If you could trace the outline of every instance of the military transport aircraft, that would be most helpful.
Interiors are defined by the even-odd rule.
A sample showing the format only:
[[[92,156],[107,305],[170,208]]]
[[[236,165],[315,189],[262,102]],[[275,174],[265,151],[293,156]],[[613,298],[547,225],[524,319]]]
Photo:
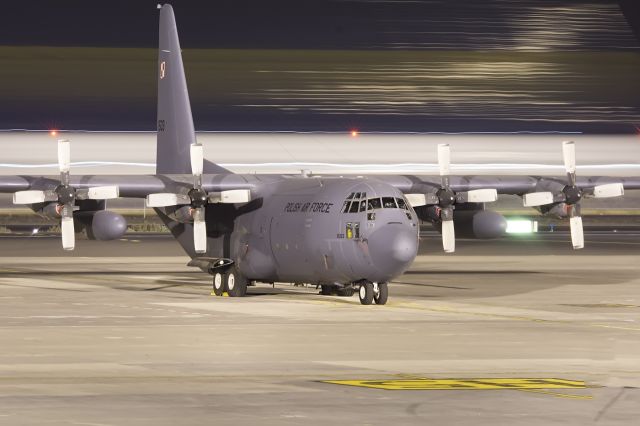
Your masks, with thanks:
[[[417,256],[420,220],[430,221],[441,231],[444,251],[455,251],[455,233],[476,239],[501,236],[507,223],[500,214],[485,210],[485,203],[495,201],[498,193],[521,195],[525,206],[537,207],[541,212],[569,218],[573,248],[580,249],[584,243],[580,206],[582,197],[611,197],[623,195],[624,188],[640,190],[640,178],[576,177],[574,142],[563,142],[562,150],[567,176],[559,178],[528,176],[450,176],[450,147],[440,144],[437,153],[440,176],[366,176],[356,177],[300,175],[238,175],[204,159],[203,148],[196,140],[173,8],[166,4],[160,7],[157,130],[157,167],[155,175],[70,176],[70,142],[62,139],[58,143],[59,177],[33,176],[0,176],[0,192],[14,193],[14,203],[29,205],[36,213],[60,220],[63,249],[74,250],[75,229],[85,229],[90,239],[112,239],[120,237],[127,227],[123,217],[106,209],[104,200],[119,197],[146,198],[147,205],[153,208],[191,258],[191,264],[213,275],[213,289],[216,295],[244,296],[251,282],[286,282],[319,284],[324,294],[352,295],[357,289],[362,304],[385,304],[388,296],[388,283],[407,269]]]

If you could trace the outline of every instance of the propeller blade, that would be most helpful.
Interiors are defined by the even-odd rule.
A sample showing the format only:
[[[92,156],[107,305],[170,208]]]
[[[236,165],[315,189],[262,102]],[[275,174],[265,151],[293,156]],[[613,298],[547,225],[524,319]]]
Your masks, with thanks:
[[[565,167],[566,172],[568,176],[569,181],[569,185],[575,186],[576,180],[576,164],[575,145],[573,141],[564,141],[563,144],[563,159]]]
[[[62,211],[61,227],[62,243],[63,249],[69,251],[74,249],[75,245],[75,233],[73,215],[73,206],[69,205],[64,205]]]
[[[65,173],[69,172],[71,159],[70,158],[70,141],[65,139],[59,139],[58,142],[58,158],[59,170],[61,173]]]
[[[204,218],[205,214],[204,207],[199,207],[194,210],[193,215],[194,222],[193,223],[194,244],[195,252],[198,253],[205,253],[207,249],[207,244],[206,223]]]
[[[475,190],[471,190],[461,194],[466,198],[466,202],[477,203],[493,202],[497,201],[498,197],[497,190],[495,189],[479,189]]]
[[[405,194],[405,196],[407,200],[412,207],[417,207],[427,205],[426,194],[415,193],[413,194]]]
[[[190,147],[190,155],[192,174],[195,176],[201,176],[203,172],[203,163],[204,161],[203,146],[199,144],[192,144]]]
[[[438,144],[437,151],[437,155],[439,168],[439,172],[440,176],[448,176],[450,173],[450,148],[449,144]]]
[[[238,190],[227,190],[221,192],[221,203],[246,203],[250,201],[251,197],[250,190],[246,189],[242,189]]]
[[[605,198],[622,196],[624,193],[624,188],[622,183],[613,183],[600,185],[595,186],[593,190],[593,196],[596,198]]]
[[[118,186],[101,186],[99,187],[93,187],[88,189],[88,199],[99,200],[113,199],[118,198],[119,194],[119,190]]]
[[[553,193],[549,192],[537,192],[535,193],[528,193],[523,195],[523,205],[526,207],[531,207],[550,204],[554,203],[554,197]]]
[[[453,220],[442,220],[442,238],[443,248],[446,253],[451,253],[455,251],[455,235],[454,224]]]
[[[13,204],[28,204],[41,203],[46,200],[46,195],[44,191],[34,190],[30,190],[26,191],[20,191],[13,194]]]
[[[243,190],[225,190],[227,191],[209,193],[207,198],[210,203],[226,203],[228,204],[245,203],[249,202],[251,199],[251,195],[250,190],[241,189]]]
[[[147,207],[166,207],[180,205],[185,205],[190,204],[191,200],[189,196],[180,194],[168,193],[155,193],[153,194],[149,194],[146,199],[146,203]]]
[[[563,157],[566,173],[575,173],[576,169],[575,145],[573,141],[564,141],[563,144]]]
[[[574,216],[570,218],[570,226],[571,238],[572,244],[574,249],[582,249],[584,246],[584,239],[582,219],[581,216]]]

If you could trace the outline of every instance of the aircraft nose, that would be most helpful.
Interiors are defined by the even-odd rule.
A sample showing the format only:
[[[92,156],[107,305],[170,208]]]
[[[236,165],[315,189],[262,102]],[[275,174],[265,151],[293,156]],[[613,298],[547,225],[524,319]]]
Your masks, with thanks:
[[[416,228],[410,227],[403,224],[388,224],[377,230],[370,236],[368,245],[371,257],[377,268],[384,271],[389,271],[390,275],[396,275],[402,272],[409,266],[416,256],[418,247],[418,242],[416,232]]]

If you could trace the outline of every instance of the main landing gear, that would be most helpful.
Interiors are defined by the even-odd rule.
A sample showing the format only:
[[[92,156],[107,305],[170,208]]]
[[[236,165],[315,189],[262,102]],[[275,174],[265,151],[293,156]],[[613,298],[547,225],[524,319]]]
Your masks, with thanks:
[[[225,270],[216,270],[213,274],[213,293],[217,296],[222,296],[226,293],[231,297],[242,297],[246,295],[249,282],[238,270],[234,265]]]
[[[351,297],[358,288],[358,293],[361,304],[366,305],[370,305],[375,302],[375,304],[382,305],[386,304],[388,299],[388,283],[376,283],[364,280],[340,287],[335,286],[337,285],[321,285],[320,295],[334,295],[346,297]]]
[[[373,283],[369,281],[364,281],[360,283],[358,294],[361,304],[366,305],[370,305],[374,302],[379,305],[385,305],[388,299],[388,287],[387,283]]]

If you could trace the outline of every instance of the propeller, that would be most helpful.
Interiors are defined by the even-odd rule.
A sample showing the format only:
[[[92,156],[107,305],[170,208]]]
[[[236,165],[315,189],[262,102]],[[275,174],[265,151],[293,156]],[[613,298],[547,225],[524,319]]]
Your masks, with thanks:
[[[581,208],[580,202],[583,197],[606,198],[621,196],[625,193],[622,183],[613,183],[597,185],[592,188],[582,190],[576,184],[577,180],[576,175],[576,162],[575,145],[573,141],[564,141],[562,145],[563,161],[567,177],[567,184],[555,192],[546,191],[523,194],[523,205],[527,207],[533,207],[554,204],[564,203],[565,207],[564,212],[569,219],[570,229],[572,244],[574,249],[580,249],[584,247],[584,234],[582,220],[580,213]]]
[[[205,253],[207,250],[207,240],[205,216],[205,207],[208,201],[208,195],[202,187],[202,176],[204,164],[204,159],[203,146],[199,144],[195,143],[190,146],[190,156],[191,168],[193,179],[193,185],[187,194],[167,193],[160,193],[148,194],[146,202],[148,207],[167,207],[185,205],[191,205],[190,212],[193,221],[193,226],[194,248],[196,253]]]
[[[436,193],[438,200],[437,204],[440,218],[442,223],[442,236],[443,248],[445,252],[450,253],[455,252],[454,204],[458,203],[466,203],[470,202],[477,203],[493,202],[497,200],[497,189],[480,189],[454,193],[450,186],[450,161],[451,157],[449,144],[439,144],[437,150],[438,163],[441,180],[441,187]]]
[[[88,199],[99,200],[113,199],[119,197],[119,190],[117,186],[104,186],[92,187],[84,189],[76,189],[70,186],[70,164],[71,166],[70,144],[69,140],[62,139],[58,141],[57,151],[58,155],[58,163],[60,175],[60,183],[54,190],[36,190],[20,191],[13,194],[13,204],[32,204],[52,202],[57,202],[56,212],[61,216],[61,223],[62,245],[64,250],[73,250],[75,246],[75,231],[73,217],[73,213],[76,200],[83,200]]]
[[[442,225],[442,239],[444,252],[451,253],[455,251],[455,239],[454,214],[455,204],[460,203],[478,203],[493,202],[497,200],[497,189],[479,189],[460,192],[453,191],[450,186],[450,146],[447,144],[439,144],[437,148],[437,153],[439,172],[441,179],[441,186],[435,193],[417,194],[406,194],[411,205],[415,207],[426,205],[431,205],[436,207],[435,212]]]

